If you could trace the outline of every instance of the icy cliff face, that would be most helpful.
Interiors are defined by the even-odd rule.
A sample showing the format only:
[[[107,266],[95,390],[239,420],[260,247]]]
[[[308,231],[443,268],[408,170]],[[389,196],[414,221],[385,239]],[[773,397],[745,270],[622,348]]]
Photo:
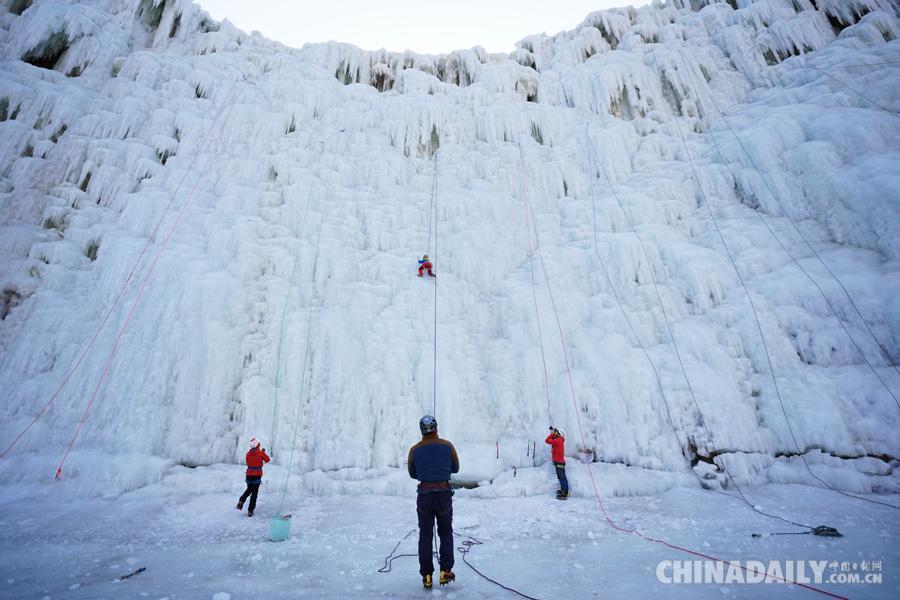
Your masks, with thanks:
[[[408,486],[403,466],[420,415],[432,411],[433,283],[415,278],[416,258],[429,251],[438,271],[437,415],[442,432],[458,444],[466,480],[494,480],[496,493],[521,493],[549,485],[549,473],[521,471],[548,460],[541,440],[549,419],[569,430],[569,454],[577,457],[579,417],[607,492],[634,493],[676,484],[697,485],[689,464],[719,456],[741,481],[806,481],[788,425],[817,474],[840,488],[861,491],[898,489],[895,476],[900,361],[900,96],[900,22],[889,0],[695,0],[592,13],[573,32],[525,37],[508,56],[475,48],[439,57],[366,51],[338,42],[292,49],[212,20],[186,0],[7,0],[0,12],[0,342],[0,446],[5,448],[40,415],[0,464],[5,481],[50,479],[77,429],[63,484],[85,489],[125,490],[155,480],[173,466],[239,461],[251,434],[266,440],[281,478],[292,451],[296,481],[310,491],[401,490]],[[573,402],[547,285],[526,226],[527,194],[557,307],[577,399]],[[548,416],[537,316],[543,329],[550,407]],[[436,167],[435,227],[428,228]]]

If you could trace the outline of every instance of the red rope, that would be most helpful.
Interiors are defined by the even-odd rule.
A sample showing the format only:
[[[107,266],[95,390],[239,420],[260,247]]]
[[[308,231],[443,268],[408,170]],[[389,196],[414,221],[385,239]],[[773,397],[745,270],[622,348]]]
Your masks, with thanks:
[[[606,522],[615,530],[637,536],[641,539],[658,544],[692,555],[722,563],[729,566],[734,566],[748,573],[759,574],[742,565],[668,542],[662,539],[647,536],[635,529],[631,529],[617,525],[611,518],[605,508],[592,470],[591,463],[586,463],[594,492],[600,509]],[[563,332],[542,252],[536,224],[531,211],[537,248],[558,328],[572,399],[580,436],[583,447],[587,448],[586,439],[583,429]],[[844,600],[848,600],[846,597],[809,585],[775,575],[765,574],[765,577],[794,585],[832,597]],[[521,142],[518,146],[521,165],[523,188],[523,195],[527,214],[530,205],[527,180],[527,172],[525,168],[524,155]]]
[[[529,224],[529,204],[526,199],[524,206],[525,220],[529,257],[533,301],[540,346],[543,369],[545,394],[547,404],[548,420],[552,425],[552,416],[551,403],[549,391],[549,382],[542,331],[540,316],[537,299],[534,266],[534,261],[533,250],[531,242],[531,227]],[[535,235],[537,235],[537,231],[535,226]],[[534,221],[532,213],[531,221]]]
[[[182,219],[198,185],[211,159],[217,148],[222,135],[229,120],[234,106],[243,94],[239,94],[228,108],[219,131],[196,180],[168,233],[157,251],[151,264],[144,278],[127,316],[116,337],[115,342],[108,356],[103,370],[70,442],[59,465],[55,477],[58,481],[61,477],[62,468],[75,444],[79,434],[97,397],[125,332],[132,319],[149,280],[155,269],[162,254]]]
[[[0,455],[0,459],[5,457],[10,451],[37,422],[60,394],[91,349],[110,319],[114,311],[143,258],[161,226],[185,180],[199,157],[199,151],[191,161],[177,186],[171,195],[170,199],[159,219],[148,237],[146,242],[119,290],[100,325],[71,368],[55,391],[33,419],[16,437]],[[217,115],[201,140],[199,147],[203,147],[205,141],[212,131],[218,116]],[[225,106],[238,81],[234,82],[223,100],[223,106]]]

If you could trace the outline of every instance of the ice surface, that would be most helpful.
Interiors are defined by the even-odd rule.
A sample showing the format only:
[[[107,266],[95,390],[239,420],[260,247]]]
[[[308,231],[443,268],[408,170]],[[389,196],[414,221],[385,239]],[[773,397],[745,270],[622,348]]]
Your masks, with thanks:
[[[415,535],[402,539],[415,525],[415,507],[410,489],[405,497],[374,495],[302,496],[287,506],[293,515],[290,539],[279,543],[268,542],[268,517],[272,501],[268,488],[261,493],[259,516],[249,519],[232,508],[242,470],[230,467],[221,470],[195,469],[187,477],[198,488],[188,492],[182,479],[168,480],[113,499],[74,499],[60,516],[57,496],[36,498],[28,505],[3,502],[2,541],[16,551],[5,551],[0,571],[8,597],[97,598],[278,598],[423,598],[416,559],[408,555],[395,559],[390,573],[377,573],[396,544],[398,556],[416,553]],[[669,585],[658,582],[655,573],[659,561],[690,558],[676,551],[612,531],[597,520],[594,500],[577,498],[562,504],[548,497],[484,499],[465,489],[457,493],[453,509],[458,548],[468,535],[484,543],[472,548],[466,559],[487,576],[534,598],[676,598],[732,597],[761,599],[818,598],[817,594],[779,583],[751,585]],[[840,563],[880,562],[882,584],[822,584],[828,592],[854,598],[891,599],[897,596],[898,585],[893,566],[900,557],[895,539],[899,531],[891,510],[880,507],[859,511],[856,502],[824,490],[797,485],[770,485],[752,491],[762,509],[777,510],[799,505],[795,518],[836,525],[846,536],[838,539],[802,535],[768,536],[797,529],[747,512],[744,519],[733,518],[740,505],[736,499],[695,489],[676,488],[651,496],[609,499],[608,508],[627,525],[639,524],[644,532],[732,560],[824,560],[836,562],[826,573],[840,573]],[[487,599],[515,597],[474,574],[456,551],[455,583],[432,591],[437,597]],[[146,570],[125,580],[118,579],[141,568]]]

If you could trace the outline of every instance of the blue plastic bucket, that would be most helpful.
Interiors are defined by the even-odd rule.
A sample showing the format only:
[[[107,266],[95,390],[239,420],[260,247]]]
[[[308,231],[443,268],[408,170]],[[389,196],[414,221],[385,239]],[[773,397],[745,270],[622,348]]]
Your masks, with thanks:
[[[277,516],[270,518],[270,525],[269,540],[275,542],[284,541],[288,539],[289,535],[292,515],[288,514],[289,515]]]

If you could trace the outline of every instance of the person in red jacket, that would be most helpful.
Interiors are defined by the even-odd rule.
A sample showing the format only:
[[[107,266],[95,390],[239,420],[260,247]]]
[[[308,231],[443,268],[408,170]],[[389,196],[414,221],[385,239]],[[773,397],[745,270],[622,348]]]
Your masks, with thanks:
[[[568,496],[569,487],[565,471],[565,453],[564,448],[565,438],[564,431],[550,425],[550,433],[546,439],[545,442],[551,446],[551,457],[560,485],[560,489],[557,493],[556,498],[560,500],[565,500]]]
[[[254,436],[250,441],[250,449],[246,455],[246,461],[247,467],[245,476],[247,487],[245,491],[240,497],[236,507],[238,510],[242,510],[245,502],[249,496],[250,502],[248,508],[248,517],[252,517],[254,513],[256,505],[258,493],[263,473],[263,464],[269,462],[270,458],[261,447],[261,443]]]

